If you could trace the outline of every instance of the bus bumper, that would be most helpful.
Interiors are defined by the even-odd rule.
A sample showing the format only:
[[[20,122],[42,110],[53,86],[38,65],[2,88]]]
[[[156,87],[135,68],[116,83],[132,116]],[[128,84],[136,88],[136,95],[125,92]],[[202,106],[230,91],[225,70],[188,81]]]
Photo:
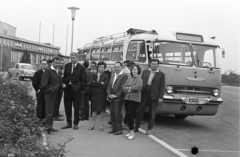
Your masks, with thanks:
[[[221,98],[218,98],[214,100],[212,100],[208,98],[198,98],[202,100],[198,102],[189,102],[189,98],[183,97],[180,99],[178,99],[168,98],[164,96],[163,103],[161,103],[159,107],[158,112],[162,114],[166,114],[183,115],[191,115],[189,116],[198,115],[202,115],[211,116],[215,115],[218,111],[219,107],[219,105],[223,102]]]

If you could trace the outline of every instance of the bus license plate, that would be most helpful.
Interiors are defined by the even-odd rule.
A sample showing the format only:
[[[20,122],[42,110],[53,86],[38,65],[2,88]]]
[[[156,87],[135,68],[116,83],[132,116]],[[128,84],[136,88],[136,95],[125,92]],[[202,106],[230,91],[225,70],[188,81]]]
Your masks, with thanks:
[[[190,104],[198,104],[199,103],[199,99],[197,98],[186,98],[185,101],[185,103]]]

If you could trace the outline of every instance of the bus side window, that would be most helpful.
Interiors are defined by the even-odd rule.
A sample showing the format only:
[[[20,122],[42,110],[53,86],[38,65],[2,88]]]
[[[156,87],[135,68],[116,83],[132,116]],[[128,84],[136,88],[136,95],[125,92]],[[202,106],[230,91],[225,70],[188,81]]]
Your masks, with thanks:
[[[100,56],[100,60],[107,61],[111,60],[110,59],[111,48],[102,48],[101,55]]]
[[[144,41],[131,41],[129,44],[127,53],[126,58],[127,59],[133,61],[141,62],[145,62],[146,61],[146,57],[145,46]]]
[[[113,50],[111,58],[112,61],[122,61],[123,51],[123,47],[121,46],[119,47],[114,47]]]

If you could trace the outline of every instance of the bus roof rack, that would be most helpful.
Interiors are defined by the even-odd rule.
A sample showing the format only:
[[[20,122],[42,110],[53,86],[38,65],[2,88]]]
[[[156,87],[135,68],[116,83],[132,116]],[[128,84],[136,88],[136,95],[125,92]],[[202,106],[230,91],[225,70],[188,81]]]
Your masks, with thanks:
[[[158,36],[158,33],[154,30],[147,31],[145,30],[131,28],[126,31],[127,33],[127,34],[133,35],[140,34],[157,34]]]
[[[155,30],[152,30],[148,31],[144,30],[131,28],[126,31],[126,32],[115,34],[110,35],[106,36],[100,37],[94,40],[93,43],[99,42],[103,42],[109,40],[117,38],[119,38],[131,35],[144,34],[155,34],[159,35],[158,34]]]

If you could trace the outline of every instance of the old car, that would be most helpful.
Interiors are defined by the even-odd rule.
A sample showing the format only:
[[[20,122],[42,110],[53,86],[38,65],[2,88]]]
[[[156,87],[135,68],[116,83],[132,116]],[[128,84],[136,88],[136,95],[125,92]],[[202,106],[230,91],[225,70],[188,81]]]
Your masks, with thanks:
[[[26,63],[15,63],[13,67],[8,69],[8,74],[9,78],[13,77],[17,77],[20,80],[24,80],[26,78],[32,79],[34,75],[35,71],[33,65]]]

